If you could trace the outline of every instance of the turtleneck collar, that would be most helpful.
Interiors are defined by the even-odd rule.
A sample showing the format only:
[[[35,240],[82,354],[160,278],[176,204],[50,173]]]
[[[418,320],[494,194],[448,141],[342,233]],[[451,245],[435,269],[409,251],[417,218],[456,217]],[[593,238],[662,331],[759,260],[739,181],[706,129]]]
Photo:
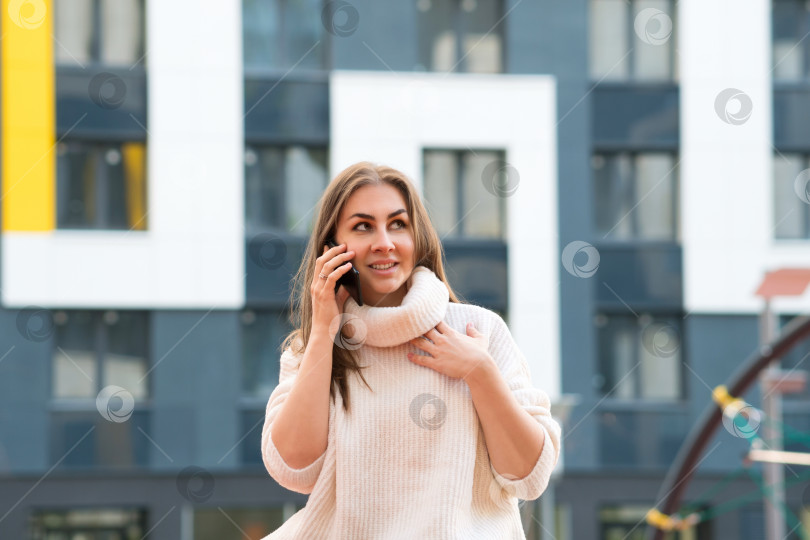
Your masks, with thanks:
[[[427,267],[417,265],[407,281],[408,290],[400,306],[388,307],[359,306],[350,296],[344,304],[344,310],[347,315],[361,319],[365,325],[366,333],[364,343],[376,347],[390,347],[399,345],[424,334],[444,319],[449,301],[449,292],[445,284]]]

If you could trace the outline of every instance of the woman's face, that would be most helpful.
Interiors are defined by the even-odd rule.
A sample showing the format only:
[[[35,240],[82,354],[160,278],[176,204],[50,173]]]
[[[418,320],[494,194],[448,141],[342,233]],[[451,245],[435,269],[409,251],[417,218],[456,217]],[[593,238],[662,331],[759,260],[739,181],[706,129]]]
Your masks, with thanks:
[[[336,238],[338,244],[346,243],[347,249],[355,252],[352,264],[358,270],[364,303],[372,306],[383,307],[399,306],[406,293],[405,281],[410,277],[414,267],[414,247],[412,227],[407,211],[407,206],[399,190],[388,184],[364,185],[352,194],[342,209],[338,220]],[[382,265],[384,269],[376,269],[371,266]]]

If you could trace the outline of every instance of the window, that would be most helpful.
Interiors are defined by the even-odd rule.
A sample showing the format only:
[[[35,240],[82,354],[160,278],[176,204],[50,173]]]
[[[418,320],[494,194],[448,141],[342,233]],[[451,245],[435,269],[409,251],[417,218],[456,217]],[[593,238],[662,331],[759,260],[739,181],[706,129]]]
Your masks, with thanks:
[[[139,403],[148,397],[148,318],[145,312],[72,310],[54,312],[55,331],[52,367],[52,383],[53,411],[51,415],[50,462],[66,468],[77,467],[128,468],[147,465],[149,455],[149,413]],[[111,386],[122,387],[124,391],[117,389],[102,395],[102,390]]]
[[[245,408],[239,412],[239,433],[244,434],[240,439],[239,446],[239,457],[241,466],[248,468],[264,469],[264,466],[261,454],[261,441],[262,427],[265,417],[265,410],[262,408]]]
[[[506,243],[506,200],[515,186],[503,150],[451,150],[425,149],[423,153],[423,200],[433,225],[442,241],[445,253],[445,271],[457,294],[462,299],[501,313],[507,313],[508,284],[507,273],[508,247]]]
[[[56,66],[56,89],[57,135],[61,141],[57,147],[57,229],[147,230],[146,148],[145,73],[145,0],[60,0],[54,3],[54,55]]]
[[[592,79],[600,81],[635,81],[654,82],[671,81],[677,79],[677,33],[674,28],[676,8],[674,0],[590,0],[589,14],[590,20],[590,74]]]
[[[508,323],[507,312],[508,314],[508,250],[506,244],[501,241],[462,240],[452,240],[444,239],[442,243],[445,251],[445,274],[460,300],[482,306],[496,312]]]
[[[193,536],[196,540],[218,540],[224,538],[263,538],[278,528],[294,513],[303,508],[303,504],[288,503],[283,507],[259,508],[198,508],[194,509]]]
[[[312,214],[328,182],[328,153],[325,148],[296,146],[283,147],[267,146],[247,146],[245,153],[245,201],[246,229],[253,230],[280,229],[297,235],[308,236],[312,226]]]
[[[773,0],[772,5],[772,29],[773,43],[772,50],[773,76],[776,81],[793,81],[806,80],[810,74],[810,43],[806,38],[810,28],[810,0]]]
[[[144,26],[145,0],[59,0],[53,3],[54,13],[54,55],[56,64],[78,64],[83,67],[94,63],[115,66],[131,67],[141,62],[145,54],[145,35]]]
[[[789,372],[798,372],[805,371],[806,375],[810,381],[810,364],[810,342],[804,340],[796,345],[793,349],[782,357],[780,361],[780,366],[782,370]],[[809,382],[801,392],[781,394],[785,402],[810,402],[810,382]],[[784,331],[784,327],[796,316],[792,315],[781,315],[778,319],[780,327],[779,332]],[[807,415],[807,421],[810,421],[810,415]]]
[[[598,358],[599,389],[601,393],[616,399],[679,400],[685,396],[682,371],[682,328],[680,316],[651,316],[643,313],[638,317],[630,315],[607,314],[601,313],[596,316],[598,347]]]
[[[273,389],[277,386],[280,366],[281,345],[286,337],[293,329],[288,317],[288,310],[247,310],[241,313],[242,331],[241,343],[242,347],[242,389],[244,395],[261,398],[265,404]]]
[[[327,59],[326,48],[324,44],[325,34],[321,14],[324,6],[322,0],[243,0],[243,45],[245,69],[285,69],[293,67],[307,69],[325,69]]]
[[[494,166],[505,162],[505,153],[500,151],[425,150],[423,155],[424,171],[424,198],[433,224],[441,238],[450,237],[485,238],[501,239],[506,237],[505,222],[505,196],[498,196],[498,186],[508,185],[503,177],[506,173],[504,167]]]
[[[686,437],[692,424],[685,410],[649,409],[615,406],[603,404],[597,417],[598,441],[598,453],[600,465],[606,468],[617,470],[623,469],[642,470],[666,470],[675,459],[678,451]]]
[[[504,26],[502,1],[498,0],[417,0],[419,36],[418,43],[419,48],[418,55],[421,69],[432,71],[482,73],[498,73],[503,71],[503,42]]]
[[[240,412],[240,433],[246,434],[240,441],[240,463],[245,466],[263,467],[261,452],[261,426],[263,422],[267,400],[278,383],[280,367],[281,344],[292,329],[288,310],[249,310],[241,312],[241,339],[242,393],[245,398],[244,407]]]
[[[137,230],[147,230],[146,156],[145,144],[138,142],[114,143],[99,143],[73,141],[59,143],[57,154],[57,228]]]
[[[810,155],[780,153],[774,156],[774,235],[776,239],[810,239]]]
[[[620,240],[652,240],[679,241],[679,226],[678,165],[675,154],[660,152],[635,153],[623,152],[619,153],[598,153],[593,156],[592,161],[594,187],[595,221],[597,232],[605,238]]]
[[[149,455],[153,448],[152,444],[147,437],[150,432],[150,414],[135,403],[135,409],[125,411],[124,420],[109,420],[101,415],[94,400],[88,410],[71,410],[67,408],[56,410],[51,413],[50,444],[50,463],[61,469],[122,469],[145,468],[149,463]],[[110,412],[121,411],[123,401],[120,396],[114,396],[109,402]]]
[[[147,372],[149,368],[148,345],[148,316],[145,312],[123,311],[58,311],[53,314],[56,327],[52,369],[52,397],[59,399],[91,399],[93,409],[98,394],[105,387],[115,385],[126,389],[135,400],[144,399],[149,395]]]
[[[120,539],[143,538],[147,532],[147,510],[140,509],[93,508],[94,509],[36,510],[32,513],[31,522],[31,540],[102,539]]]

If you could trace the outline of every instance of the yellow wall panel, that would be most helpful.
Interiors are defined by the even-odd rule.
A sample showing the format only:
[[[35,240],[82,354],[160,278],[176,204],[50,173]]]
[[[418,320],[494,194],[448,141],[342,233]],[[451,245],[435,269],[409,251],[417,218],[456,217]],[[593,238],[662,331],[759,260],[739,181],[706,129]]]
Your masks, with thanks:
[[[143,143],[130,142],[123,144],[122,148],[125,177],[128,225],[130,230],[147,230],[146,209],[146,149]]]
[[[53,56],[51,0],[2,0],[2,60],[0,64],[2,80],[2,196],[2,231],[46,231],[55,229],[55,90]]]

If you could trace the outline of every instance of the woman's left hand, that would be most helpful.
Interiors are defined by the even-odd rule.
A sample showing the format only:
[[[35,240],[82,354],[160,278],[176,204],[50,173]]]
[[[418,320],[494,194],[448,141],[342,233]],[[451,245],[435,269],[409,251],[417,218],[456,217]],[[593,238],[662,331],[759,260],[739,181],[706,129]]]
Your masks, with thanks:
[[[442,321],[438,325],[421,336],[411,340],[410,343],[431,356],[426,356],[408,352],[408,359],[417,364],[430,368],[451,378],[465,380],[479,369],[488,368],[493,361],[488,352],[488,339],[476,329],[472,323],[468,323],[466,328],[467,334],[463,334],[450,327]]]

